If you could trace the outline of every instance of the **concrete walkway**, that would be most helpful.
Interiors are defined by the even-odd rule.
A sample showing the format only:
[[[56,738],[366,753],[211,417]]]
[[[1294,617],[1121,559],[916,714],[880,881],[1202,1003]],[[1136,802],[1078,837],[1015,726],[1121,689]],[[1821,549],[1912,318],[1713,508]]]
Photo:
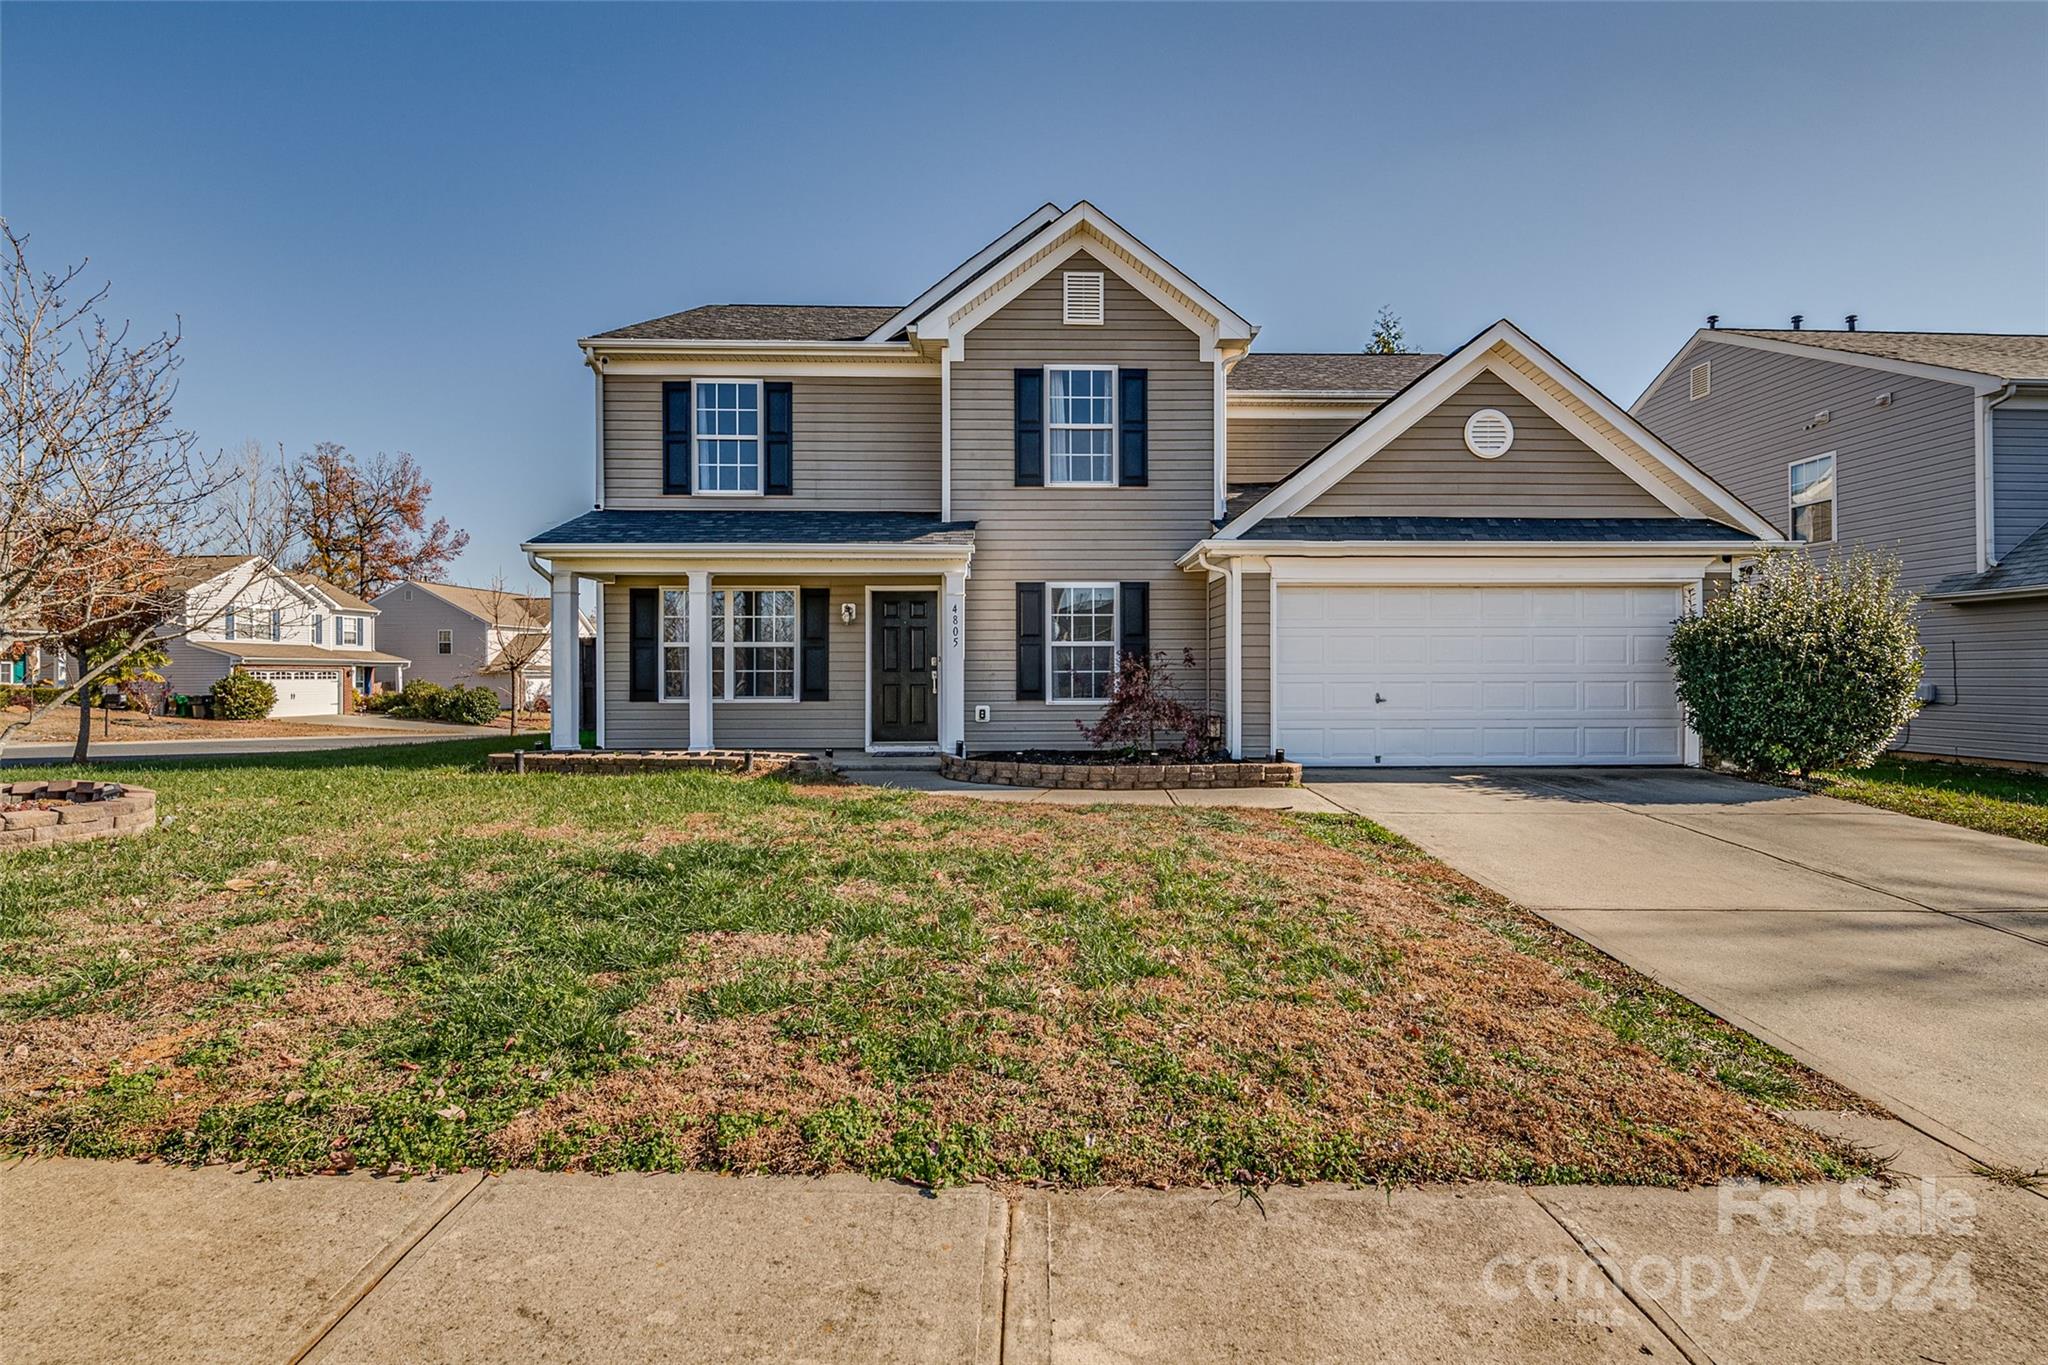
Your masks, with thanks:
[[[1469,773],[1412,771],[1317,772],[1311,788],[1340,806],[1401,832],[1452,865],[1956,1146],[1984,1158],[2029,1168],[2048,1167],[2048,848],[1817,796],[1686,770],[1515,770]]]
[[[516,1359],[1064,1362],[1254,1360],[1960,1361],[2025,1359],[2038,1349],[2048,1275],[2048,1199],[1967,1175],[1955,1155],[1892,1123],[1821,1115],[1892,1154],[1903,1183],[1890,1200],[1916,1221],[1867,1227],[1841,1186],[1779,1192],[1775,1210],[1755,1192],[1481,1185],[1356,1191],[1329,1187],[1236,1191],[1001,1193],[978,1186],[932,1194],[845,1176],[819,1180],[516,1173],[403,1182],[358,1176],[264,1181],[227,1172],[79,1161],[31,1161],[0,1168],[0,1357],[11,1364],[98,1359],[397,1362]],[[1865,1266],[1845,1283],[1823,1254]],[[1810,1208],[1811,1229],[1784,1213]]]

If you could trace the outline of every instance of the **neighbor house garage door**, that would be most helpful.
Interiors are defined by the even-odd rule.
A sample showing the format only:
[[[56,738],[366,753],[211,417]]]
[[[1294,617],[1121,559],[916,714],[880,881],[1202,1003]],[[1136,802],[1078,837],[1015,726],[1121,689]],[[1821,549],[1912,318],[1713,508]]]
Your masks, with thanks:
[[[270,682],[277,692],[277,700],[270,713],[274,717],[316,715],[333,715],[341,713],[340,672],[333,670],[248,669],[251,676]]]
[[[1296,762],[1357,765],[1678,763],[1684,760],[1685,731],[1665,653],[1671,624],[1681,611],[1682,590],[1675,587],[1486,587],[1282,587],[1277,590],[1274,743]]]

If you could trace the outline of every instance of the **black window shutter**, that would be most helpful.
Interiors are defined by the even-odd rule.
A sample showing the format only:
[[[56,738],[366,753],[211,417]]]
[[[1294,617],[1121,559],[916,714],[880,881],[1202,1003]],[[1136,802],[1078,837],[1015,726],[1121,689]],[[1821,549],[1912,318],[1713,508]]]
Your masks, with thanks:
[[[1118,372],[1119,400],[1119,458],[1118,481],[1121,486],[1145,486],[1148,482],[1148,416],[1147,411],[1148,371],[1140,369],[1123,369]]]
[[[691,490],[692,385],[689,381],[662,384],[663,423],[663,491],[667,494],[688,494]]]
[[[801,699],[805,701],[829,701],[829,667],[830,589],[807,587],[801,590]]]
[[[1045,585],[1041,582],[1019,582],[1016,587],[1016,700],[1044,700],[1046,695],[1045,674],[1045,632],[1046,610]]]
[[[1042,369],[1016,369],[1014,373],[1014,482],[1016,486],[1044,486],[1043,429],[1044,420],[1043,403],[1044,373]]]
[[[658,590],[651,588],[634,588],[629,590],[629,630],[630,640],[629,701],[657,701],[659,615],[658,608]]]
[[[1149,666],[1150,662],[1149,623],[1149,582],[1130,581],[1119,584],[1120,650],[1124,655],[1135,655]]]
[[[764,384],[764,495],[793,495],[793,436],[792,385],[787,382],[769,382]]]

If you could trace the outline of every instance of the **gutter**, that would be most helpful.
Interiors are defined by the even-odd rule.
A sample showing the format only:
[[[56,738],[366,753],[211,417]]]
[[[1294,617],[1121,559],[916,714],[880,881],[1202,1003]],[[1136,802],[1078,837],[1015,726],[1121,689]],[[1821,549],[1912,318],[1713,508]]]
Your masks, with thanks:
[[[1226,557],[1261,557],[1275,555],[1324,558],[1369,557],[1418,553],[1480,555],[1496,552],[1563,557],[1608,557],[1651,553],[1729,555],[1792,549],[1794,542],[1756,540],[1595,542],[1475,540],[1401,541],[1355,541],[1203,540],[1175,562],[1179,568],[1198,566],[1220,573],[1207,559],[1211,552]]]
[[[934,545],[854,543],[794,546],[775,542],[700,542],[624,543],[615,542],[578,544],[526,543],[519,546],[533,566],[536,555],[589,554],[629,555],[644,553],[671,555],[706,555],[717,554],[758,557],[837,558],[861,555],[940,559],[972,556],[974,546],[969,542]],[[545,577],[551,576],[536,567],[535,571]]]

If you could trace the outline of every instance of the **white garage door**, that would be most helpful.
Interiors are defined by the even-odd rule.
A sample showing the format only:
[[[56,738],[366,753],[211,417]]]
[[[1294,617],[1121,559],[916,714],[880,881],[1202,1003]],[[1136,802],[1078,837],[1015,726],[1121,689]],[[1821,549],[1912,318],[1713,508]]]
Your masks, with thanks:
[[[269,715],[275,717],[340,714],[341,710],[340,673],[332,670],[248,669],[251,676],[270,682],[277,692],[277,699]]]
[[[1682,590],[1675,587],[1488,587],[1284,587],[1277,590],[1275,744],[1296,762],[1357,765],[1678,763],[1684,759],[1684,726],[1665,654],[1670,628],[1682,608]]]

